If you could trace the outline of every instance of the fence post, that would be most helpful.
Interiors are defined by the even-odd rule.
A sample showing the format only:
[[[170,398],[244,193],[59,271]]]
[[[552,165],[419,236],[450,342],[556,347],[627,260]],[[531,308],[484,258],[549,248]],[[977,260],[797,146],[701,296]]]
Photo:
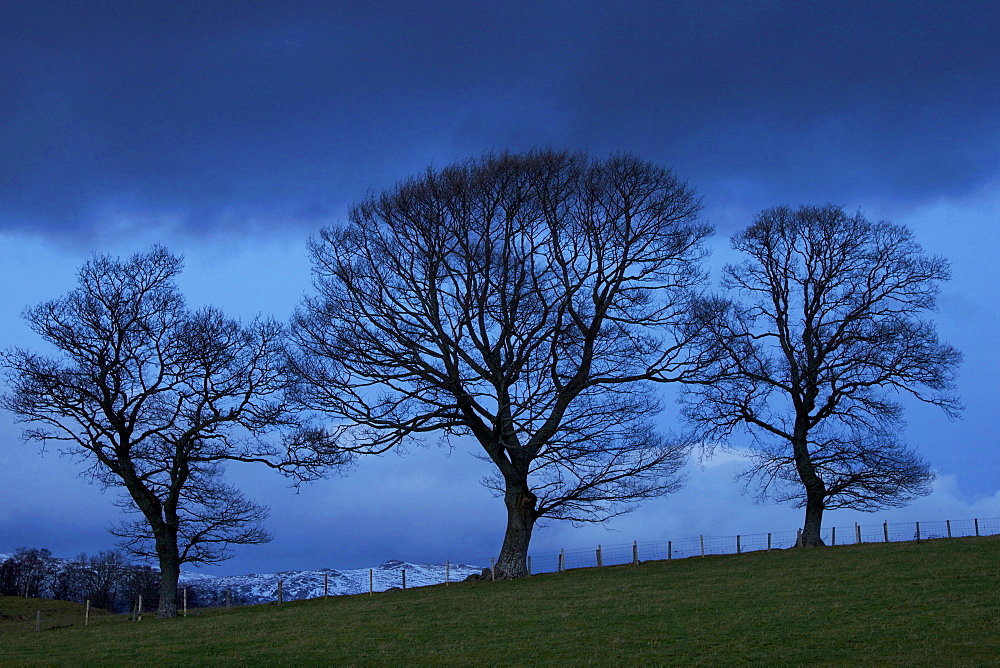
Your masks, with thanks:
[[[889,541],[888,524],[886,520],[883,525],[884,537],[884,542],[888,543]]]
[[[974,518],[975,534],[978,538],[980,535],[978,519],[978,518]]]
[[[638,553],[637,541],[633,541],[633,565],[638,565],[639,562]]]
[[[186,617],[187,613],[187,587],[183,587],[182,591],[183,607],[183,617]]]
[[[136,621],[141,621],[142,617],[142,596],[139,594],[137,606]]]
[[[861,530],[860,525],[856,522],[855,521],[856,541],[857,544],[861,544]]]
[[[557,572],[561,573],[565,570],[565,566],[564,549],[561,549],[558,560]]]
[[[491,581],[495,581],[495,558],[491,556],[491,560],[490,575]]]
[[[950,524],[950,520],[946,520],[946,522],[947,534],[948,538],[952,538],[952,533]]]
[[[832,541],[831,541],[833,546],[836,546],[836,528],[834,525],[832,528],[831,526],[832,532]]]
[[[703,557],[705,556],[704,539],[703,535],[699,535],[700,544],[700,548],[701,556]]]
[[[401,569],[402,583],[402,590],[405,591],[406,589],[406,569]]]
[[[446,560],[446,581],[445,583],[447,587],[450,583],[450,562]]]
[[[596,555],[597,567],[599,568],[603,567],[602,552],[600,543],[597,548]]]
[[[531,559],[530,555],[526,557],[526,563],[528,574],[528,575],[532,575]]]
[[[90,600],[88,599],[86,600],[85,615],[85,627],[89,625]]]
[[[767,549],[769,552],[772,548],[772,534],[769,532],[767,535]]]
[[[283,603],[283,580],[279,579],[278,584],[278,603],[279,605]]]
[[[736,535],[736,548],[737,554],[741,554],[741,539],[740,535]]]
[[[672,541],[668,540],[668,560],[672,559]]]
[[[227,588],[226,591],[226,609],[229,610],[231,609],[231,588]]]
[[[797,529],[796,545],[797,549],[802,547],[802,531],[801,529]]]
[[[42,614],[40,610],[37,610],[36,615],[36,623],[35,628],[36,632],[40,632],[41,628],[41,618]]]
[[[373,591],[373,569],[369,569],[369,592],[370,596],[372,595]]]
[[[328,573],[324,572],[324,598],[328,598]]]
[[[916,530],[916,541],[920,543],[920,531],[919,522],[915,522]]]

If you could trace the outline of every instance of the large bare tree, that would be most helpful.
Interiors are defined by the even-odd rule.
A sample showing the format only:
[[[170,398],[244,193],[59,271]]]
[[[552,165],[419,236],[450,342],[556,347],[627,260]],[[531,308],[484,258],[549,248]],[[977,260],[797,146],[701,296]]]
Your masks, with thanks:
[[[700,203],[694,192],[668,170],[625,154],[598,161],[576,153],[538,150],[523,154],[492,154],[441,169],[430,169],[352,207],[347,224],[325,230],[310,244],[316,292],[296,316],[293,331],[304,352],[300,361],[302,400],[354,425],[343,444],[355,452],[380,452],[431,433],[471,438],[495,470],[487,483],[507,505],[507,528],[496,566],[497,578],[526,575],[526,553],[536,519],[546,517],[598,522],[631,509],[637,501],[675,491],[690,444],[658,434],[651,423],[659,408],[651,382],[682,381],[690,371],[680,327],[691,319],[692,292],[703,280],[701,243],[711,230],[698,222]]]
[[[703,356],[715,360],[703,384],[685,386],[686,415],[698,426],[709,448],[741,427],[752,435],[751,465],[744,473],[747,484],[758,484],[762,495],[806,507],[802,542],[807,546],[823,545],[820,534],[823,511],[838,507],[867,511],[904,504],[927,491],[934,474],[926,462],[897,439],[902,426],[901,394],[941,407],[951,417],[960,411],[952,380],[961,354],[938,339],[934,325],[923,316],[934,309],[939,285],[950,277],[947,261],[925,254],[905,227],[887,222],[871,222],[859,213],[851,215],[834,205],[768,209],[758,214],[750,227],[732,238],[732,246],[747,259],[724,269],[724,285],[743,302],[716,301],[707,309],[699,342]]]
[[[158,615],[175,617],[177,583],[181,563],[212,563],[226,556],[226,545],[264,542],[270,538],[259,524],[267,512],[221,481],[221,465],[227,461],[258,462],[302,479],[318,476],[324,465],[338,463],[346,455],[308,449],[323,442],[324,433],[303,426],[287,400],[286,331],[280,323],[259,319],[246,326],[213,308],[189,311],[173,280],[182,268],[182,261],[159,246],[124,261],[97,255],[79,270],[77,287],[63,297],[26,310],[25,317],[31,328],[60,353],[54,358],[19,349],[5,351],[2,360],[10,390],[1,403],[29,425],[24,437],[44,443],[53,441],[88,465],[87,473],[100,484],[124,490],[126,505],[142,516],[142,522],[124,524],[117,530],[138,553],[157,556],[161,577]],[[287,430],[277,445],[265,438],[266,433],[279,427]]]

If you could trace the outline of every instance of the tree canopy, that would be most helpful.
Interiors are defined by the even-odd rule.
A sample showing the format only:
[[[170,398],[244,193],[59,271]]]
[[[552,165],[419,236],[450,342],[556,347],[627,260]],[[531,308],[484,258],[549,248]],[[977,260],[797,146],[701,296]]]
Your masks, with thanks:
[[[190,311],[173,280],[183,267],[180,259],[158,246],[125,260],[97,255],[78,271],[78,286],[63,297],[29,308],[24,317],[33,330],[59,352],[52,358],[23,349],[6,350],[2,359],[10,391],[1,402],[27,425],[26,439],[60,444],[62,451],[83,461],[92,480],[124,492],[123,505],[142,517],[139,522],[127,522],[115,530],[138,555],[157,555],[161,570],[160,616],[176,615],[176,587],[180,563],[211,563],[227,557],[227,545],[265,542],[270,537],[260,524],[267,510],[249,501],[220,479],[224,462],[259,462],[302,480],[321,476],[323,467],[344,462],[345,452],[316,449],[321,440],[287,399],[286,328],[273,320],[257,319],[246,326],[211,307]],[[282,438],[268,438],[273,430],[284,430]]]
[[[934,310],[939,284],[949,278],[947,261],[925,254],[905,227],[888,222],[874,222],[833,205],[767,209],[758,214],[748,228],[732,237],[732,246],[746,258],[741,263],[725,266],[724,283],[735,299],[719,298],[701,311],[706,314],[697,342],[702,357],[713,361],[700,385],[689,386],[685,394],[686,414],[710,446],[741,427],[754,437],[753,462],[745,474],[749,483],[759,483],[763,494],[807,508],[803,534],[806,545],[819,545],[822,510],[833,508],[868,510],[908,503],[915,495],[926,494],[933,476],[930,466],[898,439],[903,423],[900,395],[908,395],[957,417],[961,407],[954,393],[954,375],[961,354],[938,340],[935,327],[924,315]]]
[[[711,229],[697,220],[701,205],[693,190],[667,169],[624,154],[601,160],[575,153],[539,149],[525,154],[491,154],[413,177],[352,207],[347,223],[326,229],[311,244],[315,291],[296,316],[293,331],[303,353],[299,361],[301,400],[351,424],[345,446],[356,452],[379,452],[434,433],[476,443],[495,471],[486,484],[505,499],[509,520],[496,571],[501,578],[523,575],[531,529],[539,516],[597,522],[633,508],[636,502],[675,490],[690,443],[658,434],[651,420],[660,407],[650,384],[682,380],[692,373],[685,336],[690,336],[694,294],[703,281],[701,243]]]

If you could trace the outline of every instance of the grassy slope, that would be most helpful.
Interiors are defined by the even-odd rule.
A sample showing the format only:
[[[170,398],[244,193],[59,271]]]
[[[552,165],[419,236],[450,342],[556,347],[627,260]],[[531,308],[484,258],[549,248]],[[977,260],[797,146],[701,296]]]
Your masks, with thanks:
[[[478,664],[485,663],[840,663],[917,664],[1000,663],[1000,537],[783,551],[690,559],[538,576],[520,581],[439,586],[385,594],[342,597],[210,612],[181,619],[106,622],[83,629],[80,624],[34,633],[34,601],[0,598],[0,612],[11,616],[14,604],[30,610],[30,622],[0,622],[0,662],[119,663],[392,663]]]

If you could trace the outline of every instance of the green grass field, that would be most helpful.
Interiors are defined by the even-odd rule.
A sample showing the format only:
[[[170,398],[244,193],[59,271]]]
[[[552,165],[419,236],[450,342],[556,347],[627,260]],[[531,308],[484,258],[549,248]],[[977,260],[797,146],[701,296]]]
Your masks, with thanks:
[[[104,614],[84,629],[82,605],[0,597],[0,661],[4,664],[339,664],[747,664],[852,664],[965,665],[1000,664],[1000,536],[767,552],[657,562],[536,576],[519,581],[438,586],[382,594],[350,596],[204,612],[168,621],[147,616],[139,623]],[[35,610],[43,610],[43,631],[35,632]]]

